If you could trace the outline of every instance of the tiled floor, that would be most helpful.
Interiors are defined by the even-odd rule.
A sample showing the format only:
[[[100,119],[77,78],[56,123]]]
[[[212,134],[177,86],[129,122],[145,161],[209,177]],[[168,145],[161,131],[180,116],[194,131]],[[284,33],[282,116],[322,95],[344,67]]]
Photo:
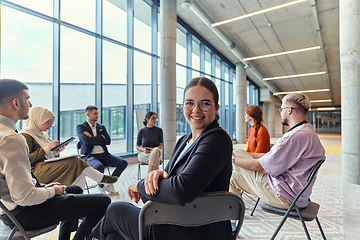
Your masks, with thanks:
[[[319,203],[321,207],[318,216],[321,223],[327,239],[347,239],[351,240],[360,238],[360,219],[358,216],[360,209],[358,202],[360,198],[360,185],[356,185],[342,182],[341,177],[341,139],[339,135],[319,135],[327,153],[327,159],[320,169],[316,183],[313,190],[312,200]],[[280,221],[282,217],[273,215],[263,212],[259,206],[252,217],[250,215],[254,202],[245,196],[244,201],[247,208],[243,225],[240,232],[239,239],[253,240],[258,239],[270,239],[273,232]],[[137,179],[137,164],[131,164],[121,176],[115,187],[120,192],[119,196],[112,197],[113,201],[130,201],[126,192],[128,185]],[[288,219],[278,235],[276,239],[307,239],[299,221]],[[307,225],[312,239],[322,239],[315,221],[307,223]],[[57,230],[35,239],[43,240],[53,240],[57,239]],[[142,166],[142,170],[144,175],[146,171],[146,166]],[[95,188],[90,190],[93,193],[99,191]],[[3,226],[0,226],[0,233],[4,231]],[[276,138],[271,140],[276,143]]]

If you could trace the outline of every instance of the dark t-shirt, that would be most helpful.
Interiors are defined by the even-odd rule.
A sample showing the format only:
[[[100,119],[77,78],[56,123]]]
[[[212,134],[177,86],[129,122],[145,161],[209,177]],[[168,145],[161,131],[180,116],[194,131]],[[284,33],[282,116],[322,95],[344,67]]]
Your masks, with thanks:
[[[155,126],[151,128],[149,128],[145,126],[145,127],[140,130],[137,137],[137,145],[144,147],[156,147],[160,144],[158,143],[163,143],[163,133],[161,128]]]

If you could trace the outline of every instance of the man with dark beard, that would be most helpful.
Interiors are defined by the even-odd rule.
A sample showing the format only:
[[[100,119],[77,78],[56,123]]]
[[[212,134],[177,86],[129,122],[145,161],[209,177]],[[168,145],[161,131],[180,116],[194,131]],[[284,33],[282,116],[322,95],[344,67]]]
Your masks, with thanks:
[[[237,149],[233,153],[233,173],[231,178],[229,191],[237,195],[242,191],[258,197],[270,205],[279,208],[287,209],[296,196],[305,185],[310,174],[310,169],[320,160],[325,158],[325,151],[312,125],[306,121],[306,115],[310,107],[310,100],[306,95],[298,93],[293,93],[285,96],[282,100],[282,104],[278,111],[281,116],[282,124],[291,127],[278,141],[271,149],[269,153],[247,153]],[[300,208],[307,207],[308,202],[314,182],[295,204]]]

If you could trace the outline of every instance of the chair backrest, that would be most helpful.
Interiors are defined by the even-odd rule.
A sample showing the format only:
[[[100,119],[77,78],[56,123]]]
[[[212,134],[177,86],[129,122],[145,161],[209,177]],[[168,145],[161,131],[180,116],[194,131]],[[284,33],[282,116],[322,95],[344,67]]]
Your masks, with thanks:
[[[13,214],[11,214],[11,213],[4,204],[0,201],[0,209],[4,211],[4,213],[8,216],[15,226],[15,227],[12,228],[12,230],[9,235],[8,239],[12,239],[12,237],[15,233],[16,231],[20,231],[23,236],[26,240],[30,240],[30,238],[26,232],[22,227]],[[0,198],[1,200],[1,195]]]
[[[303,193],[309,187],[312,182],[314,178],[317,174],[320,167],[323,163],[326,160],[319,160],[312,168],[311,172],[307,180],[307,183],[305,185],[297,195],[293,201],[290,206],[290,209],[292,209],[293,205],[294,207],[297,201]]]
[[[136,120],[137,124],[137,129],[138,131],[144,127],[143,122],[145,116],[147,112],[147,110],[145,109],[135,109]]]
[[[78,141],[76,145],[76,149],[79,155],[80,152],[81,146],[81,145],[80,141]]]
[[[143,240],[143,231],[144,225],[168,224],[188,227],[193,226],[191,227],[206,225],[211,223],[229,220],[238,220],[237,226],[234,232],[234,239],[236,239],[241,227],[244,217],[245,207],[241,198],[229,192],[213,192],[209,193],[203,194],[190,203],[185,204],[184,206],[167,204],[148,201],[142,208],[139,215],[139,239]]]
[[[0,209],[4,211],[4,212],[9,218],[15,226],[14,227],[10,227],[11,231],[9,233],[7,240],[16,239],[18,239],[22,237],[26,240],[30,240],[33,237],[35,237],[53,230],[57,227],[58,224],[56,224],[46,227],[39,229],[29,231],[25,231],[21,225],[17,220],[15,217],[1,201],[0,202]],[[1,195],[0,198],[1,200]]]

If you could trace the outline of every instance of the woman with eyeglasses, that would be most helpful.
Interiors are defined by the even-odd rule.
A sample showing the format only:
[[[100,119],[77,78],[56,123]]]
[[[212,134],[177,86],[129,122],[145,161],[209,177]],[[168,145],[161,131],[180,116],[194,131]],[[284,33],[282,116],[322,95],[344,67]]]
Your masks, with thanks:
[[[263,115],[262,111],[260,107],[256,105],[251,105],[245,108],[244,118],[245,122],[250,123],[251,127],[248,132],[248,145],[246,151],[246,152],[261,153],[266,153],[270,151],[270,136],[266,127],[262,125],[263,120],[262,115]]]
[[[149,111],[145,116],[143,123],[145,127],[139,130],[137,137],[137,142],[136,149],[139,151],[138,158],[140,162],[145,163],[149,165],[148,169],[148,173],[154,170],[158,170],[159,168],[160,161],[162,154],[161,150],[163,146],[163,133],[161,128],[155,126],[157,120],[157,116],[155,112]]]
[[[228,191],[232,168],[231,158],[232,150],[232,142],[228,134],[218,124],[219,95],[216,86],[209,78],[199,77],[191,80],[184,89],[183,106],[183,111],[185,118],[191,129],[191,133],[183,136],[178,140],[168,164],[163,172],[159,170],[148,173],[145,178],[130,185],[128,189],[128,196],[136,202],[141,199],[145,204],[148,200],[176,205],[183,205],[191,202],[203,192]],[[110,204],[104,217],[93,230],[93,236],[101,240],[120,239],[139,239],[138,216],[141,209],[131,203],[118,201]],[[230,221],[223,221],[198,227],[183,227],[172,225],[163,225],[145,226],[145,239],[163,240],[168,239],[176,240],[197,239],[228,240],[233,239]]]
[[[47,184],[57,182],[63,185],[79,185],[84,191],[85,185],[85,176],[90,178],[99,183],[104,183],[111,184],[117,182],[117,177],[107,176],[90,166],[86,161],[79,158],[73,157],[57,161],[49,162],[45,162],[46,159],[57,157],[65,148],[64,146],[55,151],[50,150],[59,144],[59,140],[51,140],[49,136],[46,132],[48,130],[54,125],[55,115],[47,109],[40,107],[33,107],[30,111],[28,120],[26,120],[22,129],[20,132],[25,138],[29,149],[29,157],[32,172],[40,183]]]

